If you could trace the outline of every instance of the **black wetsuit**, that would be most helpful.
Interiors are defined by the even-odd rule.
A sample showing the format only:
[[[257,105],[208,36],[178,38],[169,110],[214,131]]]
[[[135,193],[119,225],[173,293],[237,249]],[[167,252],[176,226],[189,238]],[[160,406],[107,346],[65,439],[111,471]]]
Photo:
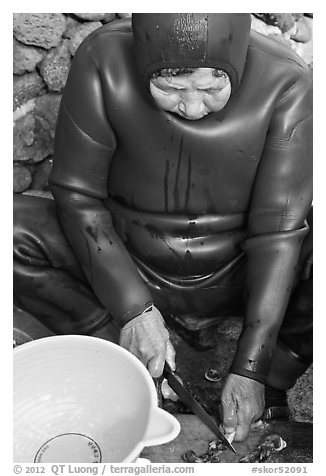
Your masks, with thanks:
[[[64,92],[58,120],[51,188],[56,202],[26,197],[18,198],[15,249],[16,291],[20,304],[41,319],[56,332],[89,332],[107,319],[108,312],[120,327],[137,315],[153,302],[164,315],[192,316],[199,319],[243,313],[244,325],[231,371],[265,383],[281,324],[284,319],[284,340],[309,364],[311,356],[311,329],[310,302],[307,297],[311,244],[307,223],[312,194],[312,82],[310,70],[303,61],[286,47],[250,30],[249,15],[222,14],[139,14],[134,17],[134,38],[128,21],[104,26],[90,35],[76,53]],[[231,80],[232,92],[229,102],[220,112],[212,113],[198,121],[189,121],[158,108],[149,92],[148,81],[153,70],[177,66],[224,68]],[[305,305],[300,322],[298,296],[304,296]],[[295,288],[298,293],[288,309],[289,297]]]

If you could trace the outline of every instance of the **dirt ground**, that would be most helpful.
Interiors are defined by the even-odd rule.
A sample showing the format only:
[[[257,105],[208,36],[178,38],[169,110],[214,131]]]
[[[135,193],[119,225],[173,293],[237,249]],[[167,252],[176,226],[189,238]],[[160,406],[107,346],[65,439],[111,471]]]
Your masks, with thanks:
[[[171,339],[176,349],[177,355],[176,359],[178,372],[191,391],[198,399],[212,414],[216,414],[216,408],[220,398],[221,391],[235,352],[237,340],[241,330],[242,325],[241,320],[234,318],[229,318],[228,320],[220,324],[217,335],[217,344],[216,348],[207,350],[196,350],[175,332],[170,329]],[[288,393],[288,400],[290,409],[293,417],[296,421],[313,423],[313,371],[311,366]],[[216,369],[221,379],[217,382],[211,382],[205,379],[205,372],[211,368]],[[173,412],[187,411],[182,406],[174,409],[172,404],[168,403],[164,405]]]
[[[231,318],[219,325],[216,335],[217,339],[217,344],[215,348],[208,350],[196,350],[170,328],[171,339],[176,349],[177,370],[183,381],[203,407],[212,415],[219,419],[218,408],[222,388],[230,367],[236,348],[237,342],[242,326],[241,319]],[[235,463],[239,461],[239,455],[247,454],[254,450],[263,440],[263,434],[278,434],[288,443],[286,449],[267,459],[269,463],[304,463],[313,461],[313,433],[312,366],[297,382],[294,388],[288,392],[288,401],[292,416],[289,421],[274,420],[269,423],[262,423],[263,428],[252,429],[244,442],[234,442],[238,455],[234,455],[229,449],[220,454],[220,461]],[[184,405],[179,402],[175,403],[162,399],[160,403],[168,411],[175,414],[182,425],[182,432],[178,439],[167,445],[146,449],[145,454],[152,462],[172,462],[179,461],[182,454],[191,448],[198,455],[207,450],[207,443],[213,436],[208,437],[207,429],[195,415],[191,415]],[[205,372],[212,368],[216,370],[221,380],[215,382],[209,382],[205,377]],[[210,337],[214,337],[213,331]]]
[[[207,350],[197,350],[170,328],[171,340],[176,349],[177,372],[182,377],[183,381],[203,407],[213,416],[218,417],[218,406],[223,385],[231,364],[242,325],[241,320],[234,318],[230,318],[219,325],[217,333],[211,332],[211,337],[217,340],[217,344],[214,348]],[[268,462],[312,462],[312,434],[313,408],[312,393],[313,375],[312,366],[298,381],[295,386],[288,394],[288,398],[292,416],[289,422],[276,421],[259,430],[252,429],[246,442],[242,443],[238,442],[237,451],[239,455],[246,454],[257,446],[261,440],[264,432],[273,432],[282,436],[288,444],[287,450],[279,453]],[[162,445],[145,450],[144,455],[154,462],[179,462],[182,454],[187,450],[191,449],[195,450],[200,454],[205,451],[208,443],[214,435],[210,434],[208,428],[180,402],[175,403],[161,398],[159,403],[162,407],[176,416],[182,424],[183,429],[178,438],[169,445]],[[14,313],[14,337],[18,346],[27,340],[40,338],[53,334],[31,315],[15,308]],[[205,377],[205,372],[212,368],[216,370],[220,379],[216,382],[208,381]],[[229,450],[221,456],[223,462],[237,462],[233,453]],[[156,385],[159,390],[161,380],[157,380]]]

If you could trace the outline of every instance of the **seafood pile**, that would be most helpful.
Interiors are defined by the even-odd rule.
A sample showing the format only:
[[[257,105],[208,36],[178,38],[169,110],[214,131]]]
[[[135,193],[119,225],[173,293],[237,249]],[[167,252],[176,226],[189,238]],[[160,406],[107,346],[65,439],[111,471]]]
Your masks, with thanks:
[[[271,434],[267,436],[257,448],[239,460],[239,463],[258,463],[267,461],[273,452],[278,452],[284,449],[287,445],[280,435],[276,434]]]
[[[199,456],[198,457],[192,449],[188,451],[182,455],[182,461],[188,463],[220,463],[222,462],[219,456],[221,455],[226,448],[226,445],[222,442],[218,440],[214,440],[209,443],[207,452]]]
[[[251,452],[241,458],[238,462],[241,463],[261,463],[266,461],[269,459],[273,452],[278,452],[286,447],[286,443],[279,434],[270,434],[264,438],[262,442]],[[188,451],[182,455],[182,461],[188,463],[222,463],[221,457],[226,448],[225,444],[218,440],[214,440],[209,443],[207,452],[197,456],[193,450]]]

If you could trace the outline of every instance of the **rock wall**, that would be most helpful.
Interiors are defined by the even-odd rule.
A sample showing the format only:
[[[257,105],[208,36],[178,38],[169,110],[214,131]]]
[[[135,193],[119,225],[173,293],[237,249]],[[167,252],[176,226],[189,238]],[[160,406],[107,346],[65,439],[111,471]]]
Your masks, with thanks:
[[[13,106],[14,112],[13,151],[13,188],[15,193],[42,191],[48,191],[48,178],[52,164],[56,120],[62,92],[68,75],[72,59],[79,45],[88,34],[105,24],[130,15],[121,13],[14,13],[13,18],[13,32],[14,36],[13,51]],[[312,29],[313,23],[312,14],[287,14],[269,13],[269,14],[252,14],[252,28],[285,44],[295,50],[312,68]]]

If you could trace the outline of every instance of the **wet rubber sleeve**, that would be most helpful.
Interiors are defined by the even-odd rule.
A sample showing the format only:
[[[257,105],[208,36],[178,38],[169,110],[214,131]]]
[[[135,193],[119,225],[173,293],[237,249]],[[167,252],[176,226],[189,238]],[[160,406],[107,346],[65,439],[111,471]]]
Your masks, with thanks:
[[[116,139],[108,119],[109,113],[104,106],[103,92],[100,74],[92,54],[91,46],[86,42],[76,53],[62,99],[57,124],[55,146],[55,158],[50,180],[50,187],[56,201],[59,219],[65,234],[97,298],[113,317],[120,328],[147,308],[152,302],[152,297],[142,281],[134,264],[114,228],[109,210],[104,206],[103,201],[108,196],[107,183],[111,160],[116,149]]]
[[[308,229],[305,220],[311,204],[312,196],[312,89],[310,76],[304,74],[284,93],[279,101],[272,117],[263,155],[260,162],[253,191],[248,222],[248,238],[243,246],[247,257],[246,294],[246,312],[243,329],[238,342],[238,347],[230,371],[264,383],[270,366],[273,350],[288,302],[292,287],[301,246]]]

